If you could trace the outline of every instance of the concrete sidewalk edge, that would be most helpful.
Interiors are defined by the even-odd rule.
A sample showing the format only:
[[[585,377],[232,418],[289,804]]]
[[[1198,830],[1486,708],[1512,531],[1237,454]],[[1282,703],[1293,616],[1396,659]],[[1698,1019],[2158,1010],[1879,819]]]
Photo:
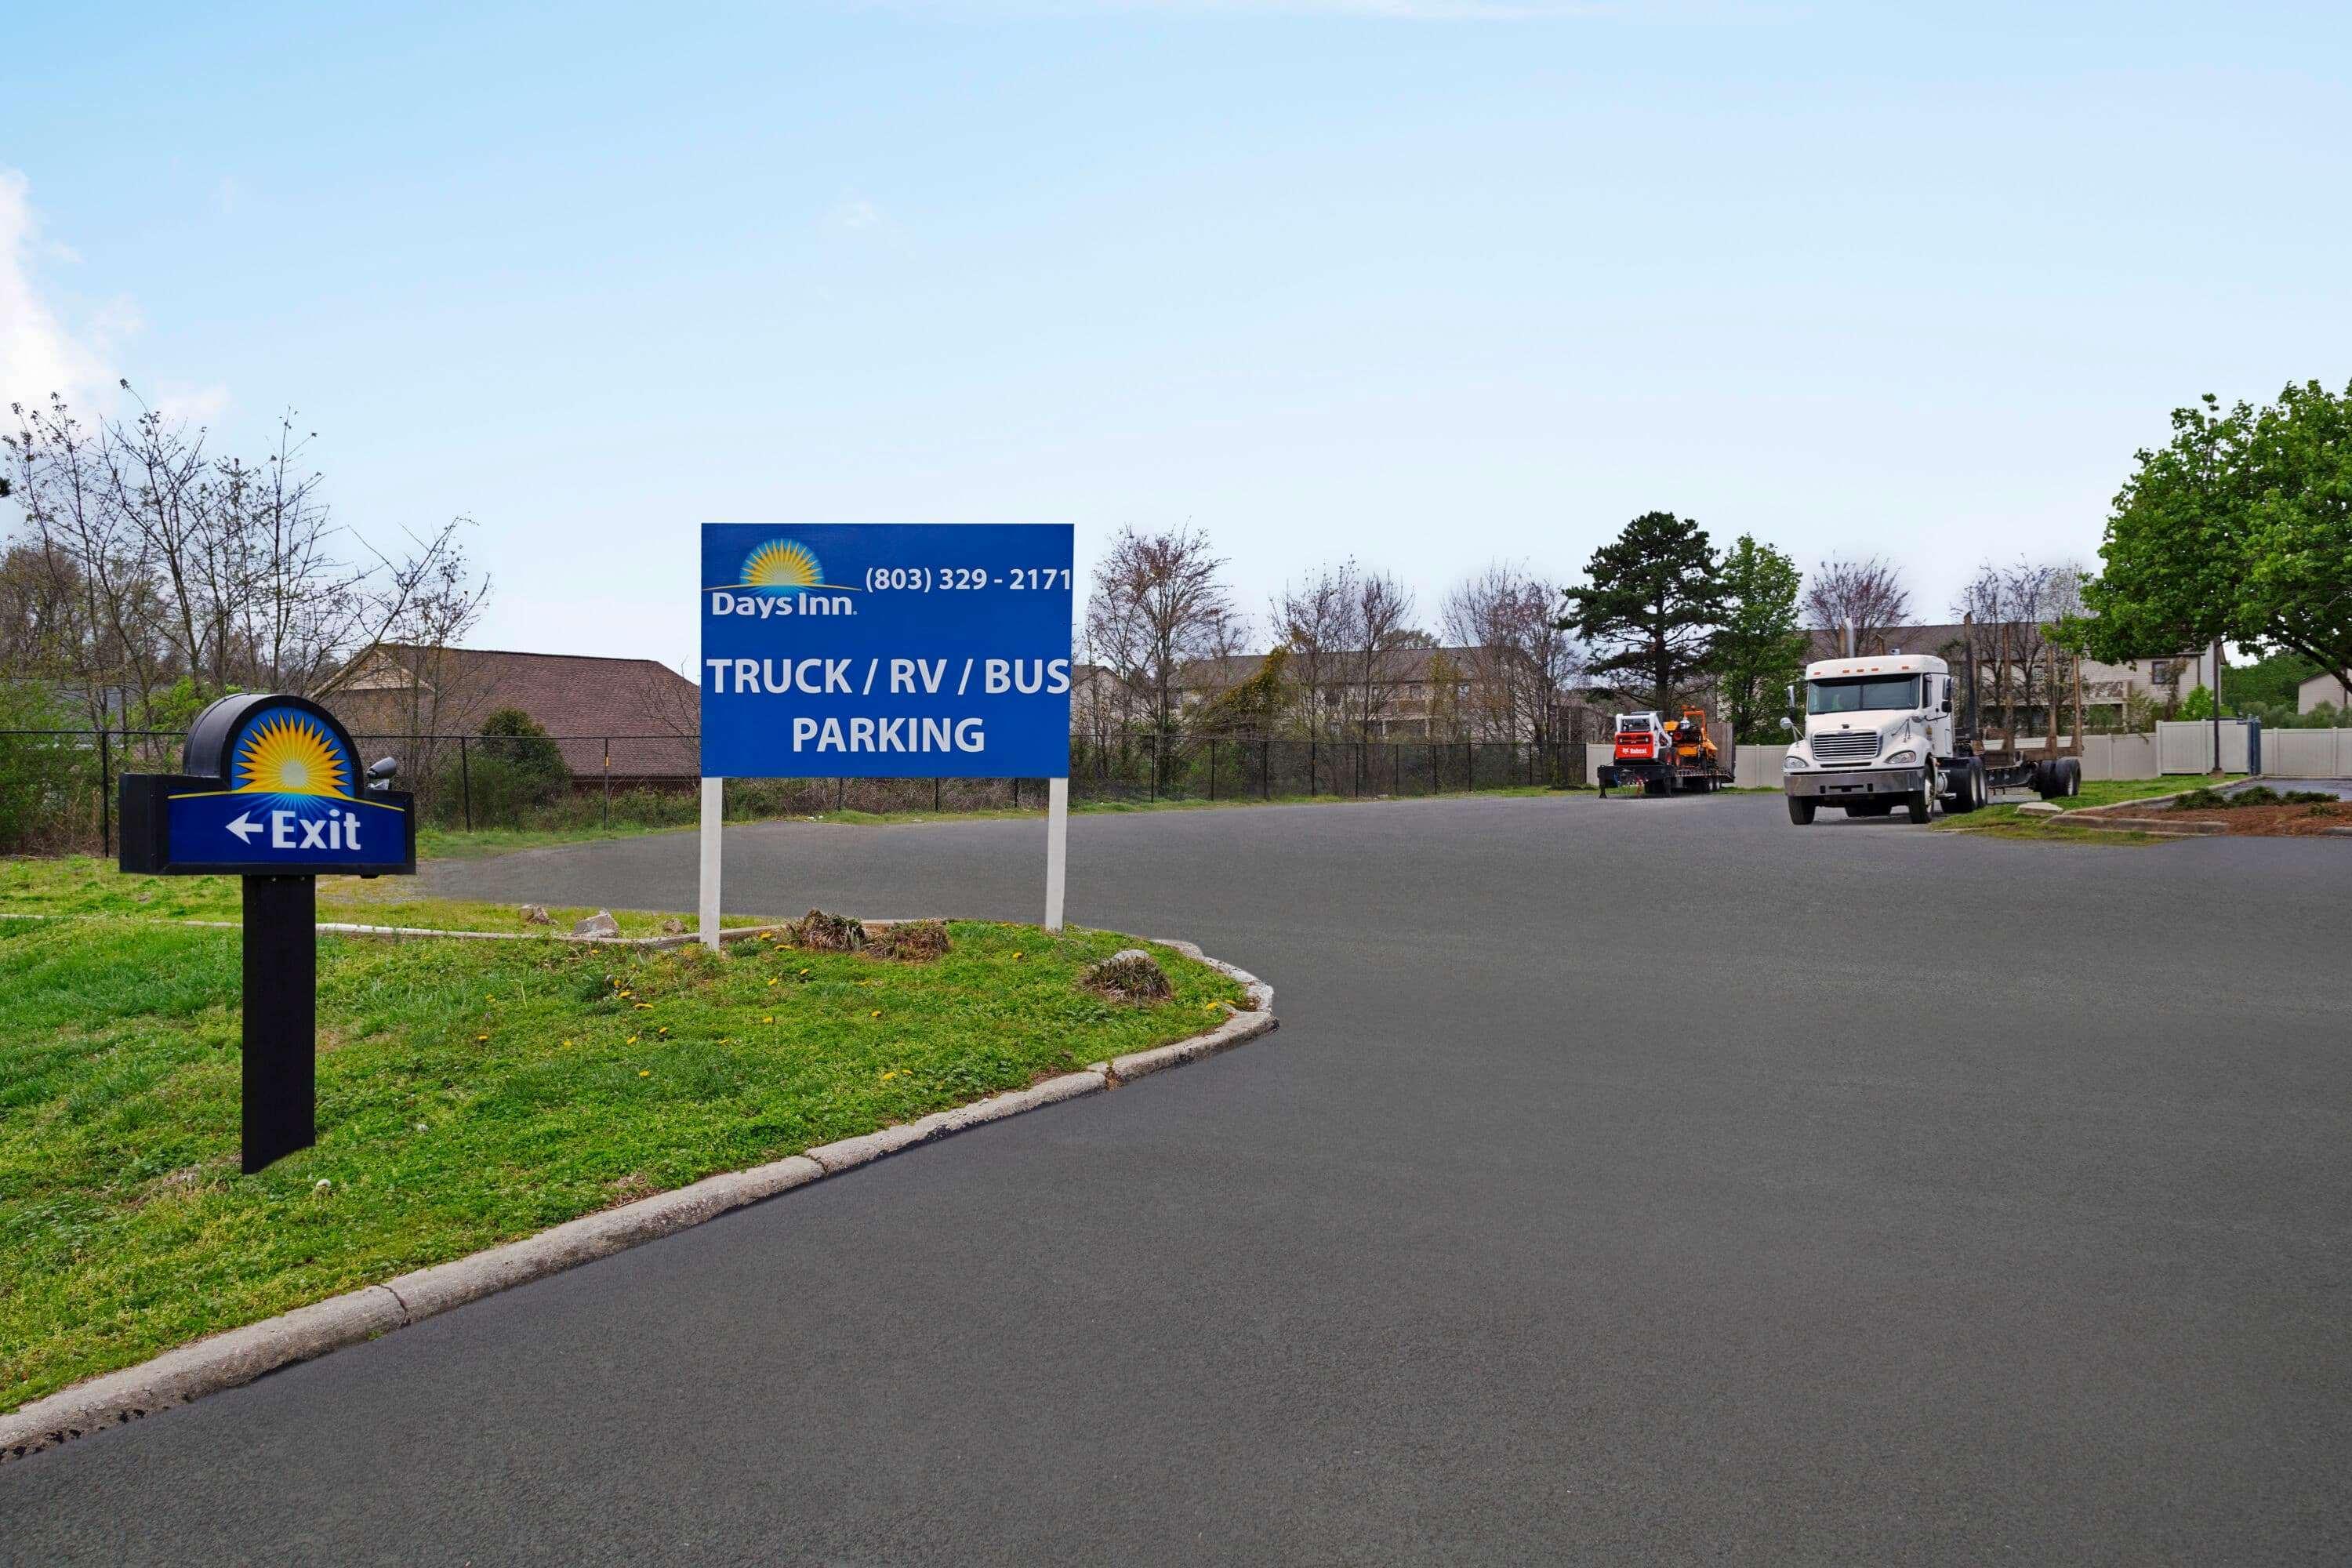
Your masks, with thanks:
[[[1244,985],[1252,1004],[1203,1034],[926,1116],[916,1121],[829,1143],[751,1169],[724,1173],[613,1209],[582,1216],[530,1237],[361,1289],[168,1351],[147,1362],[60,1390],[0,1417],[0,1465],[18,1460],[88,1435],[252,1382],[270,1372],[383,1335],[481,1298],[660,1238],[741,1207],[956,1132],[1112,1088],[1123,1082],[1223,1052],[1276,1028],[1270,985],[1183,941],[1159,940],[1159,943],[1216,969]]]

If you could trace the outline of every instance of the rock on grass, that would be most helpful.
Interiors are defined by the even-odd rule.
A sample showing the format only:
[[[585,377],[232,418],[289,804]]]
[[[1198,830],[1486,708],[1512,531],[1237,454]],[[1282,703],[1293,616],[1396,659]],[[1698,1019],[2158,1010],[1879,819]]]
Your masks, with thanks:
[[[1172,996],[1172,986],[1153,956],[1140,949],[1125,949],[1089,967],[1080,978],[1084,986],[1114,999],[1137,1004],[1150,1004],[1167,1000]]]

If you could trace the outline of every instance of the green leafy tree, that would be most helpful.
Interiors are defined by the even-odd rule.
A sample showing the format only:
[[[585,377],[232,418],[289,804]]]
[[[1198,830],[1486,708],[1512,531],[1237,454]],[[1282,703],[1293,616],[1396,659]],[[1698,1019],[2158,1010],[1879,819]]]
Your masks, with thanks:
[[[1804,579],[1793,559],[1744,533],[1723,556],[1721,574],[1725,610],[1715,645],[1715,666],[1720,680],[1727,713],[1737,742],[1754,742],[1774,740],[1785,703],[1785,689],[1801,677],[1811,640],[1800,625],[1799,603]]]
[[[507,707],[496,710],[486,718],[479,731],[488,742],[483,752],[506,763],[523,774],[559,783],[570,777],[560,749],[544,728],[521,709]]]
[[[469,755],[446,758],[437,795],[444,810],[468,812],[477,825],[520,826],[530,811],[556,802],[570,786],[571,775],[556,742],[522,709],[502,708],[488,715]]]
[[[1264,658],[1258,670],[1251,678],[1223,691],[1197,710],[1189,721],[1190,732],[1201,739],[1256,739],[1273,735],[1288,709],[1292,695],[1287,675],[1289,649],[1279,646]]]
[[[2242,712],[2253,709],[2294,708],[2303,682],[2321,672],[2316,663],[2298,654],[2273,653],[2251,664],[2229,666],[2221,673],[2221,693],[2227,710]]]
[[[2348,685],[2352,685],[2352,383],[2337,396],[2315,381],[2284,389],[2278,401],[2256,413],[2247,453],[2252,503],[2248,531],[2247,574],[2238,589],[2237,606],[2242,624],[2263,627],[2262,640],[2304,655]]]
[[[1599,656],[1589,667],[1594,675],[1633,677],[1621,686],[1662,712],[1671,711],[1686,690],[1713,668],[1717,636],[1726,608],[1720,563],[1705,531],[1694,521],[1665,511],[1649,511],[1633,520],[1615,540],[1596,551],[1586,565],[1589,584],[1563,589],[1564,614],[1558,625],[1591,643]]]
[[[2136,453],[2137,468],[2116,499],[2102,549],[2103,571],[2084,585],[2089,652],[2116,660],[2207,647],[2217,640],[2267,646],[2302,655],[2329,673],[2352,682],[2352,385],[2340,396],[2312,382],[2284,389],[2276,403],[2256,409],[2242,402],[2225,412],[2211,395],[2172,414],[2173,438],[2164,448]]]

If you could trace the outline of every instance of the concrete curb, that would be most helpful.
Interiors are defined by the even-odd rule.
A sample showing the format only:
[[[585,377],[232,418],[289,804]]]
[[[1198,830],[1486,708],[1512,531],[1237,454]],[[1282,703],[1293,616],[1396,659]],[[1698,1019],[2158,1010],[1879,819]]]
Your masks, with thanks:
[[[659,951],[694,943],[701,940],[697,932],[636,938],[588,936],[555,931],[482,931],[385,926],[320,921],[314,930],[326,934],[377,938],[503,942],[551,942],[597,947]],[[56,914],[34,912],[0,912],[0,919],[35,921],[89,919],[149,921],[153,917],[110,914]],[[722,928],[720,942],[772,936],[790,929],[784,924]],[[240,930],[240,921],[179,920],[158,922],[196,928]],[[867,927],[887,927],[898,921],[866,921]]]
[[[1244,985],[1251,1004],[1203,1034],[923,1117],[916,1121],[829,1143],[749,1170],[721,1173],[610,1210],[582,1216],[528,1237],[373,1285],[173,1349],[146,1363],[77,1384],[0,1417],[0,1465],[261,1378],[270,1372],[374,1338],[492,1294],[668,1236],[729,1212],[943,1137],[1089,1094],[1226,1050],[1276,1029],[1272,987],[1245,972],[1206,955],[1192,942],[1161,940],[1158,943],[1218,970]]]

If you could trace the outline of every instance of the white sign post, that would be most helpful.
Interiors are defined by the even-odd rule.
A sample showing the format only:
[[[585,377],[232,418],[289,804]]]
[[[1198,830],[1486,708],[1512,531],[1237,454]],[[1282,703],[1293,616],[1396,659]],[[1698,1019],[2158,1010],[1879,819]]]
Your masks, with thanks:
[[[1057,933],[1063,930],[1066,861],[1068,781],[1065,776],[1049,780],[1048,827],[1045,930]]]
[[[699,875],[698,931],[702,944],[715,951],[720,946],[721,832],[723,818],[723,777],[703,777],[701,782],[699,844]]]

